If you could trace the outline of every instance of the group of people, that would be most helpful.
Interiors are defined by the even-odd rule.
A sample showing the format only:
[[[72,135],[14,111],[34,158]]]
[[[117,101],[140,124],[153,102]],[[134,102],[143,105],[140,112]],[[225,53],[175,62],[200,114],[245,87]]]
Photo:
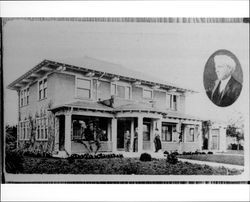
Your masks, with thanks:
[[[155,131],[154,143],[155,147],[155,152],[157,152],[162,149],[161,139],[160,138],[160,134],[158,128],[156,128]],[[130,151],[131,139],[131,135],[129,131],[130,130],[126,130],[124,136],[124,144],[125,152],[129,152]],[[138,150],[138,128],[136,128],[135,131],[133,143],[133,152],[137,152]]]
[[[95,127],[94,122],[90,121],[86,127],[86,124],[83,131],[82,129],[82,135],[81,135],[83,138],[79,140],[78,141],[84,145],[88,150],[89,152],[93,152],[93,146],[94,144],[96,148],[95,153],[97,153],[101,147],[101,139],[102,141],[103,137],[106,137],[106,131],[100,129]],[[86,145],[86,144],[83,140],[87,141],[88,145]]]

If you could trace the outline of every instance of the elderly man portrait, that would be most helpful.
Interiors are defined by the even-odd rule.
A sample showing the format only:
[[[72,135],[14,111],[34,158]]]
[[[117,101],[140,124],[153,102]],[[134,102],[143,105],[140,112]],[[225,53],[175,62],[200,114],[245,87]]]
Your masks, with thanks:
[[[242,88],[242,84],[234,78],[233,74],[236,68],[236,63],[234,59],[227,55],[215,55],[214,58],[214,66],[217,79],[214,84],[214,86],[211,91],[206,91],[208,96],[214,104],[221,107],[225,107],[229,106],[234,103],[240,94]]]

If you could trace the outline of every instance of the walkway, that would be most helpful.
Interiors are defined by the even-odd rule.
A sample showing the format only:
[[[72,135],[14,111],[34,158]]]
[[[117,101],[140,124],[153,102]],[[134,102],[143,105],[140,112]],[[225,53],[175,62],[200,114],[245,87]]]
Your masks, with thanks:
[[[244,166],[230,164],[220,163],[213,162],[203,161],[196,160],[186,159],[178,158],[180,161],[185,162],[193,163],[197,164],[206,165],[214,167],[224,167],[230,169],[244,170]]]

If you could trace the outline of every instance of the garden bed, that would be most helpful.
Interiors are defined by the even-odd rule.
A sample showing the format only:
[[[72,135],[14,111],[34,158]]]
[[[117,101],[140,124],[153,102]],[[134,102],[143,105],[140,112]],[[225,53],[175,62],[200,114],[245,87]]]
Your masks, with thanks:
[[[228,155],[222,155],[218,154],[214,155],[196,155],[192,154],[194,155],[182,155],[178,156],[178,158],[187,159],[197,160],[202,161],[214,162],[218,163],[231,164],[236,165],[240,165],[244,166],[244,156]]]
[[[215,168],[205,165],[201,165],[184,162],[180,162],[180,161],[176,164],[171,164],[166,162],[166,159],[153,159],[152,161],[144,162],[141,161],[137,158],[115,158],[93,159],[60,159],[56,158],[36,157],[29,157],[25,156],[23,159],[23,167],[22,171],[17,171],[17,173],[34,174],[34,173],[39,174],[129,174],[152,175],[236,175],[241,173],[241,171],[233,169],[230,170],[223,167],[219,168]]]

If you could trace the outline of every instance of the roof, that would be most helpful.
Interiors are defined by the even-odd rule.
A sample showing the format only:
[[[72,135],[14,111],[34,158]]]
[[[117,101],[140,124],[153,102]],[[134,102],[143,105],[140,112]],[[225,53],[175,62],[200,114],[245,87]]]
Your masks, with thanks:
[[[70,107],[82,109],[86,109],[98,111],[104,111],[112,113],[126,111],[144,111],[163,114],[167,115],[167,117],[174,118],[179,118],[193,120],[201,120],[200,118],[182,113],[174,111],[166,110],[157,108],[147,105],[139,103],[134,103],[130,104],[122,105],[118,107],[112,108],[114,107],[110,107],[98,102],[79,101],[75,101],[77,102],[74,102],[58,106],[56,106],[51,109],[52,111],[58,109],[65,107]]]
[[[52,60],[45,60],[40,63],[32,69],[17,79],[7,87],[11,89],[15,89],[15,85],[29,77],[34,73],[38,71],[42,68],[47,67],[51,68],[51,71],[55,70],[58,66],[63,66],[70,70],[76,70],[80,71],[81,70],[86,72],[90,71],[101,74],[105,73],[107,75],[109,74],[114,76],[121,77],[126,80],[135,81],[140,81],[148,84],[157,85],[161,87],[178,89],[179,91],[183,91],[194,92],[193,90],[181,87],[178,86],[172,83],[167,82],[140,72],[127,68],[121,65],[112,63],[97,59],[85,56],[81,58],[67,58]]]

